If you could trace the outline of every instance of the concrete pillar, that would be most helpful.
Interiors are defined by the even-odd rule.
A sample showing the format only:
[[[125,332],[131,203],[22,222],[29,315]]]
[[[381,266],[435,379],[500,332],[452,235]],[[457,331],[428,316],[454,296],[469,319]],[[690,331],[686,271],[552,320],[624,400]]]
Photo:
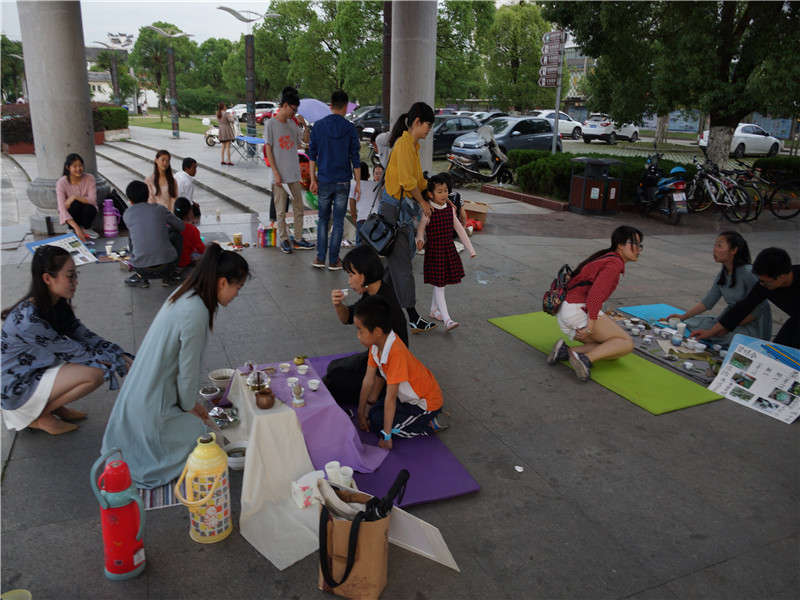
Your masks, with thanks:
[[[413,103],[421,101],[433,107],[435,99],[436,35],[437,29],[437,2],[432,0],[424,0],[419,2],[403,1],[392,4],[391,87],[391,115],[390,122],[392,126],[400,114],[406,113]],[[420,158],[423,170],[430,170],[432,162],[432,150],[433,146],[432,133],[421,143]]]
[[[17,3],[21,30],[37,164],[37,175],[27,190],[28,196],[37,209],[29,222],[34,233],[47,233],[45,217],[50,217],[57,232],[66,232],[65,226],[59,226],[55,188],[55,184],[61,176],[65,157],[75,151],[84,159],[86,171],[97,177],[97,194],[99,209],[111,188],[97,173],[97,167],[80,3],[73,1],[22,1]]]

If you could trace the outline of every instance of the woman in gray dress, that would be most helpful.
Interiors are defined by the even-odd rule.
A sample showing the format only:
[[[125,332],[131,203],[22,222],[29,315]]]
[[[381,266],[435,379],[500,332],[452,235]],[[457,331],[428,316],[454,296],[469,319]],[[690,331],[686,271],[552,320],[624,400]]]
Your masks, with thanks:
[[[120,392],[108,422],[103,441],[102,454],[119,447],[138,487],[155,488],[170,482],[179,475],[197,439],[205,430],[208,413],[197,400],[204,355],[215,313],[220,305],[226,306],[234,299],[249,276],[249,265],[238,253],[224,250],[217,244],[210,244],[196,268],[178,289],[164,304],[151,325],[139,350],[139,354]]]
[[[673,314],[668,317],[676,317],[685,322],[691,331],[711,329],[721,316],[698,316],[714,307],[720,298],[724,298],[729,308],[745,297],[754,285],[759,285],[759,279],[751,272],[751,259],[748,244],[738,232],[726,231],[718,235],[713,250],[714,261],[723,265],[722,269],[704,298],[690,310],[682,314]],[[742,334],[765,340],[771,339],[772,320],[769,302],[764,301],[733,331],[719,338],[708,338],[711,343],[728,345],[735,334]]]
[[[227,112],[224,102],[219,102],[216,115],[218,122],[218,137],[221,144],[221,165],[232,165],[230,154],[230,146],[235,137],[232,123],[233,124],[236,119],[235,115]],[[225,158],[227,150],[227,162]]]

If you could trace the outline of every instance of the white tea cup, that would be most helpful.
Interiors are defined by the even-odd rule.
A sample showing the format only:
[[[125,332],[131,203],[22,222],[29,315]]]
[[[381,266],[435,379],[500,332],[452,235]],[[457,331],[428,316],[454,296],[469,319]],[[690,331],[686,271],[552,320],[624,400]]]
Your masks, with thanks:
[[[694,364],[691,362],[688,361],[684,363],[684,367],[688,370],[692,370],[694,368]]]
[[[352,487],[353,483],[353,469],[348,466],[340,466],[338,474],[340,484],[347,487]]]
[[[308,370],[309,370],[309,366],[305,364],[297,366],[297,370],[298,374],[303,375],[307,374]]]
[[[339,461],[331,461],[326,463],[324,468],[327,476],[328,481],[332,483],[340,483],[340,478],[339,474],[340,470],[340,465]]]
[[[288,378],[287,379],[287,384],[289,388],[293,388],[299,381],[299,377],[290,377]]]
[[[677,317],[673,317],[668,320],[669,327],[675,329],[680,321]]]
[[[719,353],[722,349],[722,345],[718,344],[714,344],[712,347],[714,351]]]
[[[720,357],[725,358],[727,354],[728,351],[723,349],[724,350],[720,350]]]
[[[280,362],[279,367],[280,372],[284,373],[288,373],[289,372],[291,367],[290,363],[281,363]]]
[[[652,336],[648,335],[645,335],[643,338],[644,343],[649,344],[653,341],[653,340]]]
[[[320,380],[316,379],[311,379],[306,383],[308,383],[308,387],[313,391],[319,390],[318,389],[320,385]]]

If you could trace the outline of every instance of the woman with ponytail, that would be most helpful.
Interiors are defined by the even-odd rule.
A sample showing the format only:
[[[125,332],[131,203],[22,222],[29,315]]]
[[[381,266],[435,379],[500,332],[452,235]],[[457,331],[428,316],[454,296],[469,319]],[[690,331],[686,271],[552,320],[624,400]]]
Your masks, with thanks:
[[[137,487],[153,488],[166,484],[178,476],[199,435],[203,434],[208,413],[196,399],[201,384],[204,355],[215,314],[220,305],[226,306],[235,298],[249,276],[249,264],[237,253],[224,250],[218,244],[210,244],[195,269],[164,304],[151,325],[139,349],[139,355],[117,399],[105,432],[102,448],[103,454],[115,447],[121,449]]]
[[[416,311],[415,283],[411,263],[415,252],[413,220],[422,212],[429,216],[432,209],[421,193],[427,188],[427,182],[423,176],[419,156],[419,140],[426,138],[432,127],[435,118],[433,108],[422,102],[416,102],[406,114],[399,117],[392,130],[390,138],[392,149],[385,172],[385,189],[380,203],[379,214],[398,227],[398,233],[395,245],[387,260],[390,280],[395,289],[399,304],[408,314],[410,327],[413,333],[427,332],[436,327],[435,323],[423,319]]]
[[[730,308],[744,298],[755,285],[759,284],[759,280],[752,272],[751,258],[748,244],[740,233],[733,231],[724,231],[717,236],[712,253],[714,261],[722,264],[722,269],[704,298],[691,309],[682,314],[672,314],[667,318],[676,317],[685,322],[690,331],[702,333],[712,328],[727,310],[718,317],[709,315],[699,316],[704,312],[713,308],[722,297]],[[769,303],[766,299],[732,331],[719,337],[706,338],[711,343],[728,345],[735,334],[742,334],[765,340],[771,340],[772,318]]]
[[[625,263],[637,260],[642,249],[643,234],[639,230],[629,226],[619,226],[612,234],[610,246],[591,255],[575,269],[570,280],[567,293],[557,315],[559,327],[568,339],[580,341],[581,345],[569,348],[562,337],[555,343],[546,360],[550,366],[568,359],[580,381],[588,381],[593,363],[602,359],[615,359],[630,353],[633,349],[633,341],[626,332],[600,309],[616,288],[621,275],[625,273]]]

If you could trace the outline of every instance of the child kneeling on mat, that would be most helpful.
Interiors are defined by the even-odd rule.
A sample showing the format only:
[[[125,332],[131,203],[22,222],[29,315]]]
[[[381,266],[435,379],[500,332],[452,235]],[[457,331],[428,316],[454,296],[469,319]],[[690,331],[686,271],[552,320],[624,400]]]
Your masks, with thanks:
[[[359,340],[369,351],[367,371],[362,383],[358,412],[359,428],[365,431],[372,431],[380,437],[379,446],[386,449],[392,449],[392,437],[408,438],[430,434],[444,428],[438,418],[442,410],[443,398],[441,390],[431,371],[415,358],[391,329],[391,311],[388,302],[379,295],[365,297],[355,308],[354,318]],[[386,393],[384,400],[377,400],[386,380]],[[376,377],[379,370],[382,378]]]

